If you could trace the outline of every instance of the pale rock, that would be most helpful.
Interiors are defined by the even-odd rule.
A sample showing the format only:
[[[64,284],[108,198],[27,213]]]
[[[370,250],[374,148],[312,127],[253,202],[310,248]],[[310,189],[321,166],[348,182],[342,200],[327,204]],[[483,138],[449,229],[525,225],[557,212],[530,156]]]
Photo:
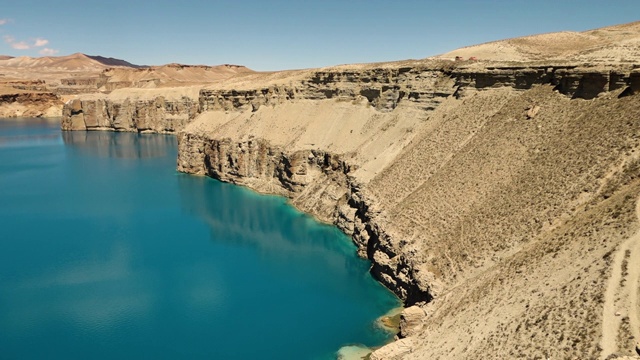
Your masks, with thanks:
[[[412,306],[403,310],[400,315],[400,337],[407,337],[415,334],[422,330],[426,316],[426,314],[423,309],[417,306]]]
[[[414,340],[411,338],[404,338],[384,346],[374,351],[370,356],[370,360],[397,360],[402,359],[406,355],[411,353],[413,349],[414,345]]]
[[[532,106],[527,109],[527,114],[526,112],[527,119],[532,119],[537,115],[540,110],[540,106],[535,105],[537,106]]]

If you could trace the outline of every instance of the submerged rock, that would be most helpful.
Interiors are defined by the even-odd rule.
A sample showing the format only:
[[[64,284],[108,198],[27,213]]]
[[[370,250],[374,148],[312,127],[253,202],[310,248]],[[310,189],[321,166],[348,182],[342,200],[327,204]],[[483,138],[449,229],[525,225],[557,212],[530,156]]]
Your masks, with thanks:
[[[363,345],[348,345],[350,346],[345,346],[340,349],[337,353],[337,360],[362,360],[368,358],[372,351],[371,349]]]

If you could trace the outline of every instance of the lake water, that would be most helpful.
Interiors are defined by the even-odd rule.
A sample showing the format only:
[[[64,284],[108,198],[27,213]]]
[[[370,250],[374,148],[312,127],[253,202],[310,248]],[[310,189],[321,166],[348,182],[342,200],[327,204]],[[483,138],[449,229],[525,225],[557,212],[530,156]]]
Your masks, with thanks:
[[[368,275],[369,262],[356,257],[354,245],[334,227],[323,225],[288,206],[283,198],[259,195],[245,189],[206,178],[176,173],[177,142],[172,136],[100,132],[60,132],[58,122],[34,119],[8,120],[0,120],[0,332],[0,359],[196,359],[331,359],[340,347],[349,344],[382,345],[391,337],[375,325],[375,319],[400,304],[397,299]]]

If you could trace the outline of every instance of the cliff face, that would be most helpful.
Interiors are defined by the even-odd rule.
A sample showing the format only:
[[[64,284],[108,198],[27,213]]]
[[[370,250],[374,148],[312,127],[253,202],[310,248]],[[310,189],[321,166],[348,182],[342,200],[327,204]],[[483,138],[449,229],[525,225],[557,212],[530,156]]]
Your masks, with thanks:
[[[615,332],[616,349],[632,349],[634,331],[626,319],[613,329],[602,327],[608,315],[601,308],[608,301],[602,292],[612,271],[612,254],[638,229],[634,205],[640,193],[640,177],[638,173],[640,71],[633,66],[593,67],[566,65],[488,66],[439,61],[294,72],[260,81],[228,83],[201,89],[196,96],[169,101],[156,96],[134,101],[127,97],[111,95],[66,103],[63,129],[100,129],[167,132],[179,131],[178,171],[209,176],[289,198],[294,206],[342,229],[359,246],[359,253],[373,261],[372,274],[409,304],[417,304],[401,333],[408,338],[374,353],[373,358],[435,358],[600,357],[603,333]],[[633,304],[615,304],[633,315]]]
[[[62,101],[59,97],[52,93],[46,92],[22,91],[16,88],[4,93],[0,88],[0,117],[60,117],[62,108]]]
[[[374,260],[371,271],[375,277],[409,303],[431,300],[428,283],[418,283],[411,275],[411,264],[407,259],[398,256],[398,250],[391,245],[389,237],[376,220],[381,211],[373,206],[376,202],[368,198],[366,193],[361,190],[361,185],[352,175],[356,166],[350,164],[340,155],[318,150],[302,150],[291,152],[280,146],[275,146],[264,140],[259,139],[237,142],[230,139],[216,139],[182,132],[179,136],[179,147],[178,170],[183,172],[207,175],[220,180],[246,186],[261,192],[281,195],[290,198],[292,204],[301,210],[314,215],[322,221],[336,224],[342,231],[351,236],[359,248],[360,255]]]
[[[61,126],[63,130],[103,130],[145,132],[166,133],[173,133],[180,130],[196,115],[198,107],[198,100],[191,94],[185,94],[181,96],[168,96],[152,93],[141,97],[131,97],[118,98],[118,94],[101,96],[95,95],[80,99],[69,100],[64,106]]]
[[[416,108],[426,111],[434,110],[443,99],[453,94],[460,97],[464,91],[490,89],[504,87],[520,90],[526,90],[538,85],[551,84],[561,93],[573,98],[592,99],[605,92],[625,89],[623,95],[630,95],[640,91],[640,71],[631,66],[620,68],[587,68],[575,66],[510,66],[479,68],[471,67],[454,68],[450,63],[443,62],[426,66],[390,68],[376,68],[358,71],[352,70],[317,71],[293,83],[248,89],[201,89],[198,95],[190,94],[177,99],[166,99],[161,92],[136,101],[122,96],[88,96],[81,100],[74,100],[65,105],[63,130],[76,130],[110,128],[120,131],[149,131],[166,132],[179,131],[199,113],[218,110],[231,111],[257,110],[262,106],[270,106],[298,100],[315,100],[358,101],[364,99],[377,110],[384,112],[393,110],[402,102],[409,102]]]
[[[543,84],[553,84],[556,90],[575,99],[592,99],[603,93],[627,88],[629,92],[637,92],[640,88],[640,72],[633,66],[629,66],[609,69],[593,67],[565,66],[559,66],[520,67],[516,66],[487,67],[486,71],[469,69],[454,72],[458,85],[464,88],[470,87],[478,89],[492,88],[506,86],[516,89],[529,89],[533,86]]]
[[[273,105],[284,102],[304,99],[310,100],[335,99],[339,101],[351,101],[362,97],[373,107],[381,111],[390,111],[396,108],[400,101],[409,101],[426,110],[436,108],[440,98],[450,95],[451,88],[448,79],[443,78],[441,70],[424,67],[386,68],[381,68],[359,71],[318,71],[314,72],[294,85],[272,86],[258,89],[240,90],[202,90],[200,99],[202,111],[217,110],[243,110],[249,107],[254,111],[264,105]]]

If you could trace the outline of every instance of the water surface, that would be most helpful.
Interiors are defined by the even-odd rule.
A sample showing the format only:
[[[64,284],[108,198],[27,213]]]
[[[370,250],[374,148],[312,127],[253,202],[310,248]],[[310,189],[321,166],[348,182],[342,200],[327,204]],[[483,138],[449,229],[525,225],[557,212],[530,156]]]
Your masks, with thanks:
[[[331,359],[340,347],[349,344],[382,345],[390,336],[373,325],[375,319],[399,304],[398,300],[368,275],[369,263],[356,257],[354,245],[334,227],[323,225],[287,206],[283,198],[259,195],[242,188],[205,178],[175,173],[176,140],[173,136],[99,132],[59,132],[59,122],[31,119],[0,121],[0,342],[0,359],[206,358],[211,359]]]

